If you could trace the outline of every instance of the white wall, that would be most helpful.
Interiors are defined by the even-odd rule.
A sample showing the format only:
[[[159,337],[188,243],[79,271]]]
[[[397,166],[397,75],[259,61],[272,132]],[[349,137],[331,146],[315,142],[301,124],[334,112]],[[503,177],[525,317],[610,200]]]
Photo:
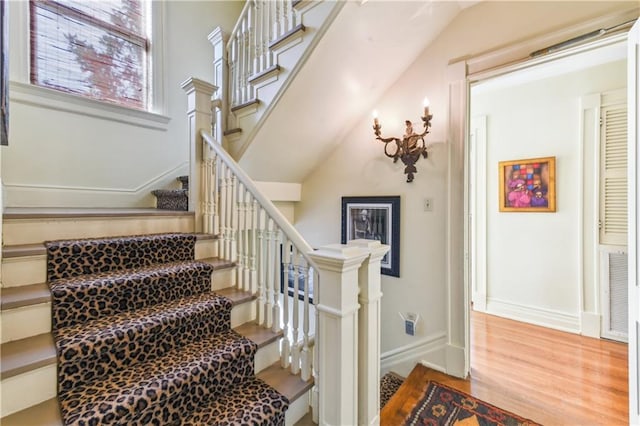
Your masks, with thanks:
[[[405,183],[401,164],[394,164],[382,153],[382,145],[374,140],[371,116],[367,113],[346,135],[332,155],[303,182],[302,201],[296,208],[296,225],[314,248],[340,239],[340,201],[342,196],[361,195],[401,195],[401,278],[382,276],[382,367],[407,374],[416,361],[425,360],[437,368],[446,369],[446,339],[449,332],[446,251],[447,244],[446,183],[448,148],[446,144],[437,144],[428,160],[421,159],[417,164],[418,172],[413,183]],[[418,122],[424,95],[429,96],[434,117],[432,134],[427,138],[431,142],[446,142],[448,136],[446,131],[448,105],[447,66],[457,58],[471,56],[572,24],[613,10],[634,7],[633,3],[568,2],[482,2],[462,12],[431,46],[424,51],[416,61],[382,97],[377,104],[384,135],[400,136],[404,118]],[[406,336],[398,312],[414,312],[421,316],[415,337]],[[423,212],[422,204],[425,197],[433,198],[434,212]],[[464,307],[460,301],[459,318],[463,318]]]
[[[584,203],[584,198],[593,199],[597,193],[593,187],[580,190],[583,173],[595,173],[590,163],[583,164],[581,148],[580,100],[582,96],[626,87],[626,61],[622,60],[577,72],[513,86],[475,93],[472,89],[471,116],[487,116],[486,198],[487,272],[486,288],[488,312],[543,325],[576,332],[580,331],[582,258],[581,217],[593,215],[591,202]],[[556,156],[556,189],[557,211],[553,213],[526,213],[498,212],[498,161]]]
[[[164,69],[166,110],[157,112],[168,118],[168,123],[141,118],[128,111],[104,112],[82,104],[80,113],[67,111],[75,106],[64,95],[53,100],[41,95],[49,91],[30,91],[14,82],[28,83],[28,29],[23,18],[27,2],[10,1],[10,75],[13,85],[10,94],[11,122],[11,141],[2,158],[2,176],[6,193],[6,206],[53,206],[98,207],[155,206],[155,198],[148,193],[154,188],[174,186],[174,178],[187,172],[188,155],[186,111],[186,98],[180,86],[181,82],[192,76],[208,81],[212,79],[212,47],[206,37],[217,25],[231,31],[243,5],[242,1],[232,2],[168,1],[160,3],[164,9]],[[105,114],[111,114],[114,119],[105,119]],[[126,123],[133,118],[136,124]]]

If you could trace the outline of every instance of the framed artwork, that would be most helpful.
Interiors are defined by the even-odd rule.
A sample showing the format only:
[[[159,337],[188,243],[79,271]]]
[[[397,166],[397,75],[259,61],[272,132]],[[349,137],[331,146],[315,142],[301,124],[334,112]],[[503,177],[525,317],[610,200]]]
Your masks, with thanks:
[[[499,211],[504,212],[556,212],[555,171],[555,157],[545,157],[529,159],[499,162]]]
[[[400,277],[399,265],[400,247],[400,196],[369,197],[365,196],[357,196],[355,197],[342,197],[342,212],[341,241],[345,245],[349,240],[360,239],[380,240],[382,244],[390,245],[390,250],[383,258],[381,262],[381,273],[386,275]]]

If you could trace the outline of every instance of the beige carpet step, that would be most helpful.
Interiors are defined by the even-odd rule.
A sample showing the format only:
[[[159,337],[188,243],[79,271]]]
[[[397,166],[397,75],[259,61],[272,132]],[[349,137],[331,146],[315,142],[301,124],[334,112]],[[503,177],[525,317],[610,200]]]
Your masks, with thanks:
[[[5,241],[5,245],[2,249],[2,274],[3,278],[2,283],[3,288],[46,282],[46,250],[41,240],[39,243],[10,245]],[[217,255],[217,236],[206,234],[196,234],[195,257],[196,260],[207,259],[214,259]],[[211,262],[217,263],[218,269],[222,269],[225,262],[216,260]]]
[[[3,241],[5,245],[31,244],[49,240],[55,240],[126,235],[151,234],[173,232],[193,232],[195,220],[193,212],[147,209],[71,209],[39,208],[7,208],[3,215]]]
[[[10,343],[2,345],[2,417],[1,422],[3,426],[22,425],[62,425],[56,398],[50,399],[55,395],[56,383],[56,359],[54,342],[50,334],[30,338],[23,341]],[[274,363],[274,352],[277,358],[279,339],[283,333],[274,333],[270,330],[264,329],[251,321],[233,329],[258,344],[259,349],[256,355],[256,371],[261,371],[257,364],[271,365]],[[296,395],[295,381],[287,371],[281,370],[282,379],[278,377],[272,366],[267,376],[274,387],[279,390],[278,386],[282,386],[285,396]],[[5,398],[7,393],[20,391],[19,396],[29,394],[29,401],[36,400],[35,405],[27,407],[18,405],[12,398]],[[37,373],[42,381],[36,385],[24,375]],[[24,382],[14,380],[26,377]],[[43,377],[43,371],[50,377]],[[246,300],[246,296],[242,296],[241,300]]]

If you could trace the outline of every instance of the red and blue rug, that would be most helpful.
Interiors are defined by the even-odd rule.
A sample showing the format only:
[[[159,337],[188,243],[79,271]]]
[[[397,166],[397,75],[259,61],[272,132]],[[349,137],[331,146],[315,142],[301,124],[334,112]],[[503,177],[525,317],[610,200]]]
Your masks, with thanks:
[[[539,424],[506,411],[473,397],[465,393],[436,382],[430,381],[427,385],[423,396],[413,409],[405,424],[409,425],[468,426],[496,426],[500,425],[511,426],[527,425],[532,426]]]

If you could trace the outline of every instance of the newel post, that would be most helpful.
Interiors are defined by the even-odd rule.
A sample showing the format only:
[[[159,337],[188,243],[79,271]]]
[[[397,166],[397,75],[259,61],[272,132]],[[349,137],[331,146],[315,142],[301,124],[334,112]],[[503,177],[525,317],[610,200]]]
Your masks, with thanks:
[[[203,232],[203,218],[204,208],[201,201],[203,200],[202,187],[202,171],[201,166],[203,159],[203,142],[201,134],[201,129],[211,133],[212,112],[211,107],[211,95],[217,88],[211,84],[195,78],[191,78],[183,82],[181,86],[187,95],[187,103],[189,154],[189,211],[195,212],[195,228],[196,232]]]
[[[223,31],[221,27],[217,27],[209,34],[208,39],[213,48],[213,83],[216,87],[212,96],[212,100],[215,107],[213,119],[213,134],[216,140],[222,141],[224,149],[228,148],[224,144],[224,132],[227,126],[228,96],[226,88],[228,88],[228,65],[227,61],[226,48],[229,38],[229,34]]]
[[[336,244],[326,246],[308,254],[317,266],[320,279],[319,298],[316,308],[318,315],[317,337],[318,357],[319,421],[320,425],[354,425],[358,422],[358,271],[363,261],[368,255],[366,251],[358,247]]]
[[[381,275],[380,270],[382,257],[391,249],[388,245],[382,245],[379,241],[358,239],[350,241],[347,245],[364,249],[370,255],[363,261],[359,271],[359,296],[360,310],[358,315],[359,329],[358,348],[359,352],[358,367],[358,390],[359,394],[358,409],[358,425],[379,425],[380,399],[379,390],[380,376],[381,308]]]

